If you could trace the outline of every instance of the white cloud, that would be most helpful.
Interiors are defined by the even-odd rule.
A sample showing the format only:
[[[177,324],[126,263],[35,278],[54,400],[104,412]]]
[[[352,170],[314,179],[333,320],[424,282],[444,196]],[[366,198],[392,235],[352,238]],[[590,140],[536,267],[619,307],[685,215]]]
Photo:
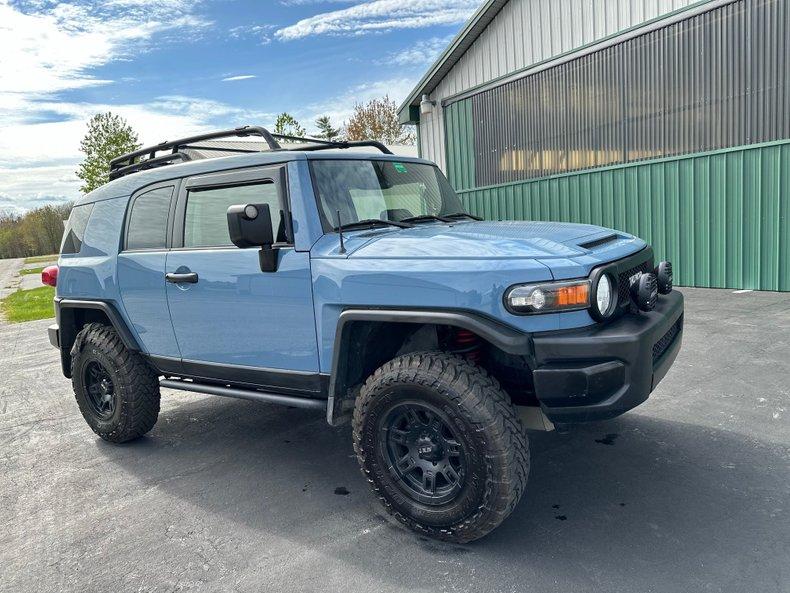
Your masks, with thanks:
[[[306,109],[296,113],[298,119],[311,126],[316,118],[323,115],[328,115],[336,125],[342,124],[348,120],[353,112],[355,104],[362,104],[374,98],[380,98],[386,95],[398,104],[404,99],[416,84],[416,80],[409,78],[398,78],[378,81],[353,87],[346,92],[325,101],[308,105]]]
[[[292,25],[278,29],[274,36],[283,42],[317,35],[359,35],[403,29],[420,28],[438,25],[448,25],[463,22],[471,15],[479,4],[479,0],[371,0],[346,8],[322,13],[303,19]]]
[[[280,0],[280,4],[284,6],[301,6],[317,4],[336,3],[344,3],[346,4],[358,1],[359,0]]]
[[[404,66],[420,66],[432,64],[445,49],[454,38],[455,34],[444,37],[435,37],[425,40],[420,40],[413,45],[397,52],[391,53],[385,58],[377,62],[381,64],[392,64]]]
[[[185,10],[182,0],[167,0],[149,7],[140,0],[112,0],[108,3],[91,6],[62,3],[43,11],[26,13],[10,5],[7,0],[0,0],[0,37],[3,41],[3,55],[0,63],[0,93],[14,95],[32,93],[50,94],[77,88],[105,84],[110,81],[95,78],[89,70],[126,56],[133,46],[137,51],[155,34],[185,27],[201,27],[207,24]]]
[[[260,45],[268,45],[271,41],[270,32],[277,27],[273,25],[263,24],[265,25],[248,25],[238,26],[230,29],[228,32],[231,38],[238,39],[243,39],[249,37],[253,37],[258,39]]]
[[[110,105],[81,103],[41,103],[41,107],[60,116],[61,121],[34,124],[18,123],[5,127],[0,135],[0,194],[5,194],[5,201],[14,200],[18,208],[31,208],[41,204],[42,199],[59,201],[78,198],[80,182],[74,174],[82,156],[79,150],[79,142],[85,132],[87,119],[96,112],[111,111],[124,117],[138,134],[141,142],[145,145],[204,132],[219,127],[232,127],[252,122],[272,123],[275,114],[241,109],[216,101],[179,96],[163,96],[145,104]]]
[[[257,78],[257,76],[255,75],[235,75],[237,76],[233,76],[227,77],[222,79],[223,82],[236,81],[246,80],[251,79]]]
[[[229,116],[227,107],[199,100],[178,98],[147,105],[103,105],[59,102],[58,97],[63,91],[113,83],[92,74],[96,68],[146,50],[150,43],[167,41],[167,36],[186,28],[192,33],[211,24],[192,14],[195,3],[190,0],[97,0],[91,4],[58,3],[38,0],[21,4],[0,0],[0,38],[3,42],[0,63],[0,119],[2,126],[0,137],[0,208],[16,211],[49,202],[77,198],[79,183],[73,173],[80,159],[79,144],[88,118],[98,112],[111,110],[124,116],[140,133],[141,139],[152,143],[163,139],[162,134],[204,129],[211,109]]]

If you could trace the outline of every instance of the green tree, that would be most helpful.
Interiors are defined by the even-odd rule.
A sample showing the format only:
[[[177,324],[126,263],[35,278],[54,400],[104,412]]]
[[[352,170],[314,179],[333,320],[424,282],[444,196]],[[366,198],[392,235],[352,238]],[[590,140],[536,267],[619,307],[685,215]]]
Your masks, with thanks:
[[[364,105],[356,104],[354,108],[354,112],[346,126],[345,133],[346,137],[349,141],[374,140],[387,144],[413,145],[417,138],[412,130],[401,126],[397,112],[397,104],[386,96],[380,99],[373,99]]]
[[[275,122],[274,133],[278,134],[290,136],[304,137],[306,135],[306,131],[294,117],[285,111],[284,113],[279,114]]]
[[[24,214],[4,214],[0,211],[0,258],[13,258],[52,254],[58,252],[63,234],[63,221],[68,218],[72,206],[71,202],[57,205],[48,205],[29,211]]]
[[[111,160],[121,155],[135,150],[140,147],[137,134],[121,116],[108,112],[94,115],[88,123],[88,131],[81,142],[80,149],[86,155],[84,161],[80,164],[76,174],[83,182],[80,191],[87,193],[106,183],[109,179],[109,166]]]
[[[316,120],[315,124],[319,132],[316,137],[322,139],[330,141],[339,140],[341,137],[341,131],[339,128],[335,128],[332,124],[329,116],[321,116]]]

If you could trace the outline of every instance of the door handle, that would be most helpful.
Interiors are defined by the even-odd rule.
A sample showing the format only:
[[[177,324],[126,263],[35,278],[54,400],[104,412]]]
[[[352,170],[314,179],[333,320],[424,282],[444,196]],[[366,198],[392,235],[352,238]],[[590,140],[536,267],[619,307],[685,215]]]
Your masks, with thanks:
[[[198,274],[194,272],[190,272],[188,273],[166,273],[165,276],[166,281],[172,283],[198,283]]]

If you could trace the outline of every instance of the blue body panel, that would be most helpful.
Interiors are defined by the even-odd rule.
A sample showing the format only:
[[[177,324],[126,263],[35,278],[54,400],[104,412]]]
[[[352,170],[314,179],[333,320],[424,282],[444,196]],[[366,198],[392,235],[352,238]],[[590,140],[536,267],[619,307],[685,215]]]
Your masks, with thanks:
[[[121,252],[118,257],[118,281],[125,315],[131,323],[131,328],[145,353],[174,358],[181,357],[172,324],[167,299],[165,281],[167,251]]]
[[[580,311],[528,316],[513,315],[505,309],[503,299],[504,292],[514,284],[586,277],[593,268],[603,263],[628,256],[644,248],[645,242],[625,234],[605,246],[606,257],[574,245],[602,233],[599,227],[558,223],[519,223],[461,222],[449,225],[441,223],[423,225],[410,229],[380,229],[347,233],[345,254],[339,254],[339,242],[336,234],[326,234],[312,249],[312,272],[320,352],[321,370],[328,373],[331,368],[335,331],[340,313],[347,307],[383,307],[466,311],[492,318],[525,332],[536,332],[575,328],[596,323],[587,311]],[[559,274],[554,271],[554,261],[559,262]]]
[[[586,311],[518,317],[508,312],[503,305],[503,293],[513,284],[586,277],[594,267],[633,254],[646,246],[640,239],[618,232],[614,239],[588,250],[579,244],[611,235],[615,232],[590,225],[536,222],[482,222],[426,223],[407,229],[356,230],[345,233],[346,253],[340,253],[338,233],[323,232],[307,163],[312,159],[382,158],[431,164],[419,159],[362,154],[274,152],[196,161],[142,172],[118,179],[85,196],[79,204],[95,203],[80,254],[61,256],[58,297],[98,299],[113,302],[146,353],[154,355],[229,365],[310,372],[330,373],[338,315],[348,307],[377,307],[463,310],[492,318],[527,333],[581,327],[596,323]],[[278,272],[260,272],[257,250],[228,247],[208,249],[175,249],[152,252],[118,253],[129,196],[147,185],[206,173],[287,163],[289,195],[295,238],[294,247],[280,250]],[[201,280],[196,284],[169,284],[164,281],[165,272],[195,271]]]
[[[272,273],[261,273],[257,249],[231,248],[174,250],[167,255],[167,270],[171,272],[195,272],[200,276],[197,284],[167,284],[167,298],[182,358],[186,360],[270,369],[319,372],[311,286],[309,253],[286,249],[280,250],[278,269]]]

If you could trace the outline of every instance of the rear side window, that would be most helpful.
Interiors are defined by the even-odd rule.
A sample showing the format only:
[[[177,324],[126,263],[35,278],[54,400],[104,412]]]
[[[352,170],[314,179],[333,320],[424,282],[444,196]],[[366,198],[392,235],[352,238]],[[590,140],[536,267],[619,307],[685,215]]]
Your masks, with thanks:
[[[167,244],[168,217],[173,193],[173,186],[168,186],[155,189],[139,195],[133,201],[128,223],[126,239],[126,249],[130,250],[141,249],[164,249]]]
[[[277,187],[272,181],[240,186],[192,190],[189,191],[187,199],[184,230],[184,247],[208,247],[232,245],[228,230],[227,211],[230,206],[249,203],[269,205],[277,242],[288,242]]]
[[[76,254],[81,250],[84,234],[94,205],[93,203],[84,205],[73,207],[65,228],[60,252],[63,254]]]

